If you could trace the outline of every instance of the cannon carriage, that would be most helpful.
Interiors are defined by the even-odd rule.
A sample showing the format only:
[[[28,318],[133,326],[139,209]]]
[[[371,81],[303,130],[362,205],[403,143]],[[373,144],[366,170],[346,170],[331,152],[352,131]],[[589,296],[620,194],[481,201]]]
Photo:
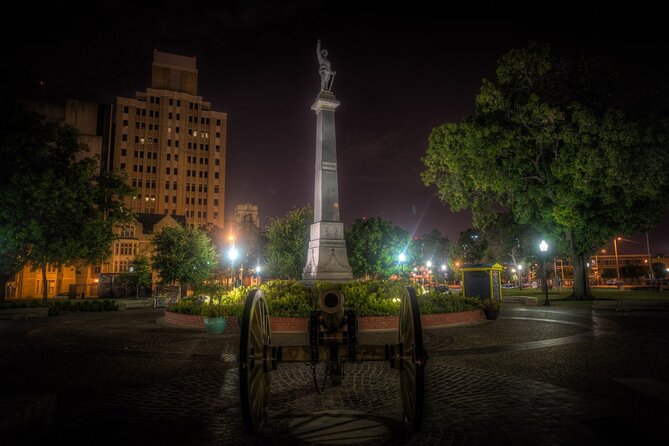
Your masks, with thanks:
[[[423,415],[425,371],[427,356],[423,343],[420,315],[414,289],[406,286],[401,298],[397,344],[373,345],[359,345],[358,340],[357,314],[344,308],[344,296],[337,290],[326,290],[319,295],[319,310],[311,312],[308,328],[309,345],[297,346],[272,346],[269,315],[262,291],[253,289],[247,296],[241,322],[239,369],[241,409],[245,427],[251,433],[261,433],[267,421],[271,372],[282,363],[297,362],[311,366],[316,391],[320,393],[316,375],[316,365],[324,361],[326,377],[333,386],[341,384],[344,364],[368,361],[384,361],[398,371],[403,412],[401,421],[409,432],[419,431]]]

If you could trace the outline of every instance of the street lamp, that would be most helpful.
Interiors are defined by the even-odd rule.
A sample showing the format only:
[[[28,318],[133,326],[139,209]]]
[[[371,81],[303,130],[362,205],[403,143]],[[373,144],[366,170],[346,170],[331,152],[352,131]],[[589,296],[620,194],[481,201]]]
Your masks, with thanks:
[[[619,240],[622,238],[620,237],[616,237],[618,238],[614,238],[614,248],[615,256],[616,268],[617,280],[620,281],[619,261],[618,259],[617,240]]]
[[[402,265],[406,260],[406,256],[404,252],[402,252],[398,255],[398,259],[399,273],[401,278],[403,275],[403,265]]]
[[[136,299],[138,299],[138,286],[139,288],[138,274],[135,275],[136,289]],[[132,266],[129,267],[129,272],[132,273],[134,273],[134,267]]]
[[[519,290],[522,290],[522,271],[523,267],[522,264],[519,264],[517,267],[518,271],[519,281]]]
[[[257,278],[258,284],[260,284],[260,274],[262,269],[260,265],[257,265],[255,269],[255,271]]]
[[[234,262],[238,255],[238,251],[237,250],[233,245],[228,252],[228,256],[231,261],[231,284],[233,289],[236,285],[236,280],[234,266]]]
[[[545,300],[544,305],[549,306],[550,304],[548,298],[548,292],[546,274],[546,253],[548,249],[548,245],[546,241],[542,240],[539,247],[542,253],[543,261],[542,283],[544,291],[545,296]]]

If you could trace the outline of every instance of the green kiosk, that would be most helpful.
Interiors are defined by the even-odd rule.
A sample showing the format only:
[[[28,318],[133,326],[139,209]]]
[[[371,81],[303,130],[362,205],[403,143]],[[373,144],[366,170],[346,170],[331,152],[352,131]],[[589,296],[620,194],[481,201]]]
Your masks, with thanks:
[[[462,276],[462,295],[468,297],[474,297],[478,296],[482,299],[492,298],[500,301],[502,300],[501,287],[501,272],[504,268],[500,263],[492,264],[463,264],[461,268]]]

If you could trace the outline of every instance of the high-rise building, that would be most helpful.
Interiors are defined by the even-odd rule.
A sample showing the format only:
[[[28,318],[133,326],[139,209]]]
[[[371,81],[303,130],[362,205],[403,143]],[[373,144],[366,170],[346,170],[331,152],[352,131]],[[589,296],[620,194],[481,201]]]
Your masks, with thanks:
[[[154,51],[153,57],[151,86],[144,92],[137,92],[135,98],[117,98],[114,150],[112,156],[112,166],[126,172],[131,185],[138,190],[135,197],[125,197],[126,205],[140,213],[160,214],[186,217],[187,224],[202,226],[209,225],[224,226],[225,171],[226,149],[227,114],[211,110],[211,104],[198,95],[198,72],[195,58]]]
[[[76,128],[80,133],[80,141],[88,147],[88,152],[81,152],[78,157],[92,156],[98,159],[102,170],[106,169],[111,143],[112,119],[112,109],[111,105],[90,102],[72,99],[67,99],[64,105],[30,101],[23,102],[27,108],[42,115],[46,121],[69,125]]]

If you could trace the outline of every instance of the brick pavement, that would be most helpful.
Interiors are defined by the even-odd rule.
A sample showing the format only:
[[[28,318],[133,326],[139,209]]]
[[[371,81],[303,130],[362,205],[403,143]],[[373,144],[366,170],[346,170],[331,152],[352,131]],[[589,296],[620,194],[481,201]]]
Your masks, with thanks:
[[[615,420],[615,408],[603,389],[595,393],[573,390],[599,368],[584,359],[594,347],[631,352],[651,334],[663,340],[653,347],[666,354],[667,314],[635,315],[576,310],[506,307],[497,321],[467,326],[425,330],[425,339],[430,358],[427,368],[425,420],[420,434],[409,438],[398,423],[401,412],[398,374],[382,363],[347,365],[343,386],[327,387],[322,396],[314,393],[310,368],[301,364],[282,364],[272,375],[268,435],[254,439],[245,434],[240,421],[236,361],[238,332],[215,337],[199,331],[161,326],[159,310],[135,310],[114,314],[69,314],[42,321],[12,321],[0,326],[0,377],[4,383],[14,382],[13,393],[27,387],[59,397],[55,422],[44,428],[30,430],[12,438],[16,444],[52,444],[55,440],[73,444],[131,445],[136,444],[187,445],[251,444],[399,444],[529,444],[621,444],[642,434]],[[362,333],[360,343],[394,342],[395,332]],[[666,373],[666,360],[652,360],[633,373]],[[345,440],[329,434],[323,424],[341,422],[353,438]],[[306,334],[274,335],[277,344],[306,344]],[[561,357],[579,357],[559,374],[553,369]],[[321,429],[305,434],[317,421]],[[620,360],[622,370],[629,365]]]

